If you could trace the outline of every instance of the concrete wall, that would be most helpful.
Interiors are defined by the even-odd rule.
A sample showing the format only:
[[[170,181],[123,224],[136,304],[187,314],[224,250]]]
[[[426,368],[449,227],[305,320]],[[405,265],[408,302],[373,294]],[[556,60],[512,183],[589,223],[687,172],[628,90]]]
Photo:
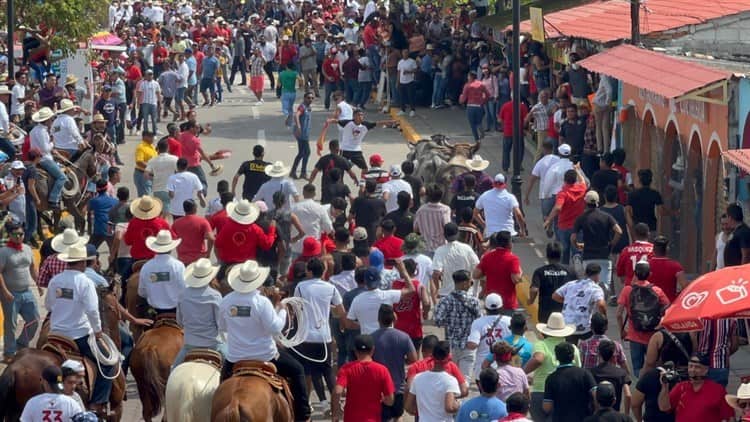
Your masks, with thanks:
[[[721,18],[702,24],[683,27],[661,33],[655,38],[644,40],[645,44],[653,46],[672,47],[681,47],[683,50],[725,58],[739,58],[744,57],[750,61],[750,11]]]

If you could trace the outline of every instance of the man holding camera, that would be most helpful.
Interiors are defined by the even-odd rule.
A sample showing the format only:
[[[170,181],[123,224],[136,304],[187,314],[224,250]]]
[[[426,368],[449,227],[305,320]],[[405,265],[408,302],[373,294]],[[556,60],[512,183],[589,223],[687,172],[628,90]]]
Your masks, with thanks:
[[[663,371],[660,378],[661,388],[658,398],[659,409],[663,412],[674,412],[676,422],[690,422],[729,421],[734,419],[734,411],[727,403],[724,398],[726,391],[721,385],[706,378],[710,365],[709,356],[697,353],[692,355],[688,363],[688,380],[679,382],[670,389],[670,379]]]

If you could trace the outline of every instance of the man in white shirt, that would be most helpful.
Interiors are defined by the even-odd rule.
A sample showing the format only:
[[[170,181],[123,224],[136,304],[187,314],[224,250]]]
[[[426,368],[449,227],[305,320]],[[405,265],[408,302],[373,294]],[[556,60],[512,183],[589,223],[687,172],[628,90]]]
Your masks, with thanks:
[[[564,182],[564,174],[569,170],[573,169],[573,164],[570,158],[572,148],[567,144],[561,144],[558,148],[559,159],[554,162],[547,170],[540,179],[540,196],[543,194],[544,196],[542,203],[543,210],[547,210],[546,216],[548,216],[554,206],[556,196],[562,189]],[[556,218],[546,233],[554,233],[556,230]],[[544,188],[544,192],[541,192],[542,185]]]
[[[151,17],[152,22],[162,24],[164,23],[164,17],[165,11],[161,5],[161,1],[157,1],[152,8]]]
[[[479,380],[479,374],[482,368],[483,358],[489,354],[494,343],[501,340],[507,336],[512,334],[510,327],[511,317],[501,314],[501,310],[503,305],[502,297],[495,293],[490,293],[485,299],[484,303],[486,315],[480,317],[473,321],[467,341],[466,345],[466,349],[471,350],[476,350],[476,356],[479,357],[475,360],[473,376],[475,380]]]
[[[331,233],[333,228],[330,216],[325,207],[315,200],[316,190],[314,184],[308,184],[303,187],[303,200],[293,204],[291,208],[292,213],[296,216],[306,237],[310,236],[316,239],[320,239],[322,233]],[[299,256],[302,252],[303,241],[301,239],[292,245],[292,250],[293,258]]]
[[[206,204],[205,197],[202,191],[203,187],[198,176],[187,170],[188,163],[185,158],[181,158],[176,161],[176,166],[177,172],[169,176],[167,180],[166,187],[169,198],[169,211],[175,219],[184,216],[183,202],[189,199],[193,199],[197,196],[203,208]]]
[[[41,158],[38,164],[40,168],[46,171],[50,177],[54,178],[54,182],[47,199],[50,206],[59,208],[62,190],[67,179],[65,175],[53,158],[54,150],[54,146],[50,136],[50,129],[53,123],[54,113],[49,107],[44,107],[32,115],[32,121],[37,123],[30,132],[30,150],[37,150],[41,154]]]
[[[444,366],[448,361],[450,353],[450,345],[448,341],[440,341],[435,347],[432,354],[434,364],[431,370],[417,374],[412,381],[404,399],[404,409],[413,415],[419,413],[420,419],[424,421],[445,422],[453,420],[453,414],[457,413],[460,407],[460,403],[457,398],[461,394],[459,385],[455,377],[445,372]]]
[[[401,110],[398,115],[406,115],[407,100],[410,107],[409,117],[415,117],[416,93],[416,85],[415,78],[418,67],[416,61],[409,56],[409,50],[405,48],[402,52],[402,59],[398,61],[397,68],[399,79],[399,96],[401,99]]]
[[[357,44],[358,40],[358,27],[355,27],[355,23],[354,19],[349,18],[347,21],[347,26],[344,30],[343,35],[344,33],[344,38],[347,43]]]
[[[218,324],[220,332],[226,332],[227,344],[227,353],[221,376],[222,381],[230,376],[235,363],[246,360],[270,362],[275,365],[279,374],[290,381],[289,385],[294,399],[294,414],[296,420],[308,420],[311,413],[303,367],[291,354],[287,349],[278,349],[273,337],[280,335],[287,319],[286,312],[279,304],[279,297],[274,297],[274,303],[258,291],[269,276],[270,268],[260,267],[256,261],[249,260],[240,265],[235,265],[228,275],[228,284],[234,290],[223,298],[219,310]]]
[[[151,132],[158,133],[156,123],[158,115],[158,104],[162,101],[161,92],[161,88],[158,82],[154,79],[154,74],[152,69],[147,69],[144,74],[144,79],[138,83],[136,92],[138,97],[138,103],[140,106],[141,116],[143,123],[143,130],[147,132],[149,119],[151,120]]]
[[[51,128],[51,133],[54,143],[55,148],[68,154],[71,161],[75,159],[78,154],[79,150],[85,149],[87,145],[82,136],[74,117],[79,113],[79,108],[70,99],[64,99],[60,101],[60,107],[57,113],[57,117],[54,121]]]
[[[342,156],[350,161],[364,171],[369,170],[362,151],[362,143],[369,130],[374,129],[379,122],[370,122],[364,121],[364,111],[360,109],[355,109],[352,114],[353,120],[344,119],[344,113],[338,113],[338,119],[331,119],[332,123],[337,120],[340,131],[340,147],[342,152]],[[339,103],[343,102],[343,96],[340,102]],[[336,93],[342,95],[344,94]]]
[[[554,146],[553,141],[548,139],[542,145],[542,152],[543,156],[537,162],[532,170],[531,177],[526,190],[525,205],[529,206],[530,202],[531,191],[538,180],[540,182],[538,196],[540,200],[543,219],[547,217],[553,208],[555,200],[555,194],[551,194],[551,180],[544,178],[549,169],[561,159],[553,153]]]
[[[63,389],[63,379],[62,370],[55,365],[51,365],[44,368],[41,375],[43,382],[41,383],[44,392],[31,398],[25,405],[22,413],[20,417],[20,422],[70,421],[76,415],[85,411],[73,397],[65,395]]]
[[[400,302],[402,298],[416,293],[416,288],[413,282],[407,283],[403,289],[399,290],[382,290],[379,288],[381,284],[381,271],[375,267],[368,267],[365,273],[365,285],[368,290],[357,295],[352,302],[347,315],[346,328],[353,329],[360,329],[361,334],[370,334],[379,328],[377,316],[381,304],[385,304],[392,305]],[[409,276],[404,267],[403,262],[398,260],[396,266],[403,280],[414,280]]]
[[[16,72],[15,83],[12,89],[12,96],[10,114],[11,118],[18,115],[17,119],[20,120],[24,114],[24,104],[27,99],[27,91],[26,86],[28,79],[27,73],[19,71],[20,72]]]
[[[157,148],[158,155],[147,162],[145,172],[152,180],[152,187],[153,195],[162,201],[163,206],[163,210],[170,209],[170,195],[167,186],[169,178],[174,175],[177,168],[178,157],[168,153],[168,141],[165,137],[157,143]]]
[[[413,198],[411,186],[409,183],[402,179],[403,173],[400,165],[391,165],[389,173],[391,179],[382,185],[382,192],[383,198],[386,202],[386,212],[389,213],[398,209],[397,197],[399,192],[406,191]]]
[[[345,95],[343,91],[337,91],[333,93],[333,98],[336,104],[336,108],[333,114],[333,119],[336,121],[348,121],[354,119],[354,108],[349,104],[345,100]],[[343,128],[339,125],[338,127],[339,139],[340,144],[342,141]],[[343,63],[341,60],[339,63]]]
[[[485,226],[485,238],[489,238],[492,234],[502,231],[508,231],[514,236],[518,234],[524,237],[526,233],[525,224],[525,220],[520,210],[519,204],[516,197],[506,189],[505,176],[499,172],[495,177],[493,184],[494,188],[484,193],[477,199],[474,211],[474,217],[480,224]],[[518,223],[519,232],[515,231],[514,216]]]
[[[434,303],[438,302],[440,298],[449,295],[454,289],[453,275],[456,271],[465,270],[470,272],[479,264],[479,259],[471,246],[462,242],[458,241],[459,232],[458,227],[455,223],[447,223],[444,227],[444,233],[447,243],[437,248],[434,254],[432,264],[432,278],[430,291]],[[478,294],[476,286],[472,294],[474,297]]]
[[[157,254],[145,263],[141,269],[139,276],[138,295],[147,300],[150,307],[154,309],[157,314],[168,313],[175,313],[180,296],[185,288],[184,276],[185,266],[182,262],[170,255],[171,251],[181,243],[182,239],[173,239],[170,230],[160,230],[157,236],[149,236],[145,242],[148,249]]]

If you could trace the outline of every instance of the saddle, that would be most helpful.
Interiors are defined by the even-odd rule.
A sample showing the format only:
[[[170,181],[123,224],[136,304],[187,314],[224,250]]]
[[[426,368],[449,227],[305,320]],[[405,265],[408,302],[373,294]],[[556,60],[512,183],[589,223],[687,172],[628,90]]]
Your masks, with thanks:
[[[266,381],[274,391],[283,395],[292,409],[294,399],[292,395],[287,382],[282,376],[278,375],[275,365],[269,362],[245,360],[234,364],[232,372],[232,377],[243,377],[243,376],[260,378]]]
[[[184,359],[184,362],[199,362],[207,364],[212,366],[221,372],[222,364],[222,357],[220,353],[210,349],[195,349],[188,352],[187,353]]]
[[[91,398],[95,381],[98,374],[98,370],[95,362],[82,355],[77,345],[74,340],[66,336],[49,333],[47,343],[40,348],[52,353],[60,357],[62,362],[69,359],[77,361],[82,363],[85,369],[84,381],[79,388],[79,392],[84,401],[88,402]]]
[[[182,331],[183,327],[177,322],[175,313],[164,313],[156,316],[155,321],[151,329],[159,328],[164,326],[174,328]]]

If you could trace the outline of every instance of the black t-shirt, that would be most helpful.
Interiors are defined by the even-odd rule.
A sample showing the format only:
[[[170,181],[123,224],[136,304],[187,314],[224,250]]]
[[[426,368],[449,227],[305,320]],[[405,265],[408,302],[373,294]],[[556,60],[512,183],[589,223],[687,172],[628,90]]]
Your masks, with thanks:
[[[553,263],[538,268],[534,271],[531,282],[532,286],[539,289],[539,298],[538,321],[546,321],[552,312],[562,312],[563,304],[555,301],[552,298],[553,293],[560,287],[569,281],[576,280],[575,273],[566,266],[559,263]]]
[[[321,189],[322,195],[321,204],[329,203],[331,199],[326,191],[326,187],[333,182],[330,178],[329,172],[334,168],[338,168],[342,170],[342,179],[344,173],[351,169],[351,163],[345,158],[340,155],[328,153],[320,158],[315,165],[315,168],[322,174],[321,181]]]
[[[597,384],[603,381],[608,381],[614,385],[616,396],[616,400],[613,408],[619,411],[620,409],[623,386],[626,385],[630,385],[631,381],[629,376],[624,369],[611,363],[603,363],[592,369],[590,371],[596,380]]]
[[[592,391],[597,385],[595,379],[588,370],[572,366],[560,366],[545,380],[544,401],[553,401],[553,411],[550,420],[554,422],[563,422],[580,421],[592,414],[593,409],[592,402]]]
[[[724,256],[725,266],[736,266],[742,264],[742,254],[741,250],[744,248],[750,248],[750,228],[745,224],[743,223],[736,227],[725,247],[724,252]]]
[[[25,187],[25,193],[26,201],[32,201],[33,203],[33,198],[30,192],[29,185],[29,180],[38,180],[38,173],[35,165],[29,165],[25,170],[22,176],[22,180]]]
[[[338,198],[342,198],[347,200],[351,192],[348,186],[342,182],[338,182],[333,184],[328,184],[325,188],[325,195],[321,195],[326,197],[328,201],[321,203],[329,203],[331,199]]]
[[[559,135],[563,137],[565,142],[571,146],[573,156],[579,156],[583,153],[584,137],[587,125],[586,120],[578,118],[572,122],[565,120],[561,125]]]
[[[98,100],[95,106],[95,111],[101,114],[106,119],[108,127],[115,125],[117,116],[116,115],[116,106],[114,102],[110,99],[106,100],[102,98]]]
[[[674,415],[670,413],[660,412],[658,404],[658,396],[661,389],[660,374],[659,370],[655,368],[650,370],[644,374],[642,373],[635,387],[645,396],[645,409],[643,416],[645,422],[674,422]]]
[[[456,213],[460,212],[463,208],[469,208],[473,210],[475,207],[475,203],[478,196],[475,192],[459,192],[455,194],[451,201],[450,206]]]
[[[657,218],[655,212],[655,207],[663,204],[662,198],[659,192],[647,187],[643,187],[632,192],[628,195],[628,205],[632,207],[633,220],[633,224],[644,223],[648,225],[650,230],[653,231],[657,229]]]
[[[357,226],[365,227],[368,233],[368,240],[371,245],[376,240],[376,229],[382,218],[386,213],[385,201],[381,198],[365,197],[357,197],[352,205],[352,212],[355,216],[355,221]]]
[[[412,196],[413,206],[411,209],[412,212],[416,212],[416,210],[420,207],[421,203],[420,191],[422,190],[423,182],[420,178],[413,175],[405,175],[402,179],[406,181],[411,185],[413,195]]]
[[[244,176],[242,196],[243,199],[252,200],[262,184],[271,179],[265,172],[266,166],[271,164],[271,163],[256,159],[244,162],[243,162],[236,174]]]
[[[409,234],[413,232],[414,220],[414,214],[408,210],[404,211],[400,210],[395,210],[385,215],[384,220],[390,219],[394,222],[395,226],[395,235],[400,238],[403,239]]]
[[[577,239],[584,242],[583,255],[583,260],[596,259],[608,259],[610,252],[609,243],[614,232],[614,228],[617,224],[616,220],[609,214],[596,209],[588,209],[580,216],[576,220],[574,226],[574,233],[582,232],[584,239]]]
[[[615,170],[611,169],[601,169],[596,171],[593,175],[591,179],[591,188],[595,190],[599,195],[601,201],[605,200],[604,199],[604,193],[607,186],[610,185],[617,187],[621,176],[619,172]]]
[[[602,409],[597,411],[592,415],[586,418],[583,422],[632,422],[633,420],[631,417],[610,408]]]

